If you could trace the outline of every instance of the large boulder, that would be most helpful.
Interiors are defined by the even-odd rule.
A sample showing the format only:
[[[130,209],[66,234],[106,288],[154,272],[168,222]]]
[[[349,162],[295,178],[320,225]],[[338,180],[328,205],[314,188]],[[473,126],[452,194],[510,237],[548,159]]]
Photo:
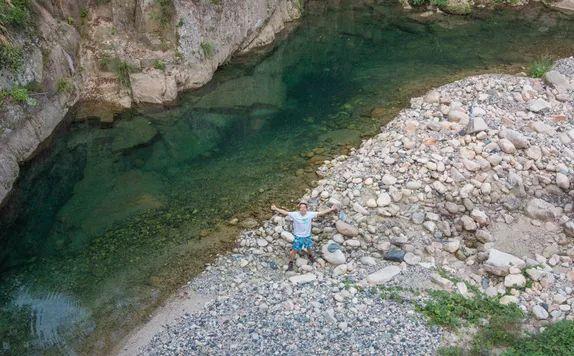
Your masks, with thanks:
[[[341,251],[339,246],[335,242],[331,242],[322,246],[322,257],[328,262],[334,265],[340,265],[346,263],[346,258],[345,254]]]
[[[338,232],[343,235],[349,237],[353,237],[357,236],[359,232],[357,228],[341,220],[338,220],[335,224],[335,226]]]
[[[154,69],[146,72],[136,73],[130,74],[130,80],[133,98],[136,103],[142,103],[159,104],[173,102],[177,96],[177,85],[174,77],[165,75],[162,71]]]
[[[571,14],[574,13],[574,0],[561,0],[559,1],[555,1],[549,2],[550,6],[563,12]]]
[[[526,210],[527,215],[531,218],[543,221],[547,221],[554,220],[557,216],[556,212],[556,208],[551,204],[541,199],[537,198],[533,198],[527,203]]]
[[[559,91],[566,91],[574,89],[574,87],[567,77],[559,72],[555,70],[551,70],[544,74],[544,80],[549,84],[555,87]]]
[[[510,266],[511,267],[523,268],[525,265],[525,261],[511,254],[500,251],[493,248],[489,250],[489,255],[488,259],[484,263],[484,268],[489,272],[495,275],[502,276],[508,275]]]

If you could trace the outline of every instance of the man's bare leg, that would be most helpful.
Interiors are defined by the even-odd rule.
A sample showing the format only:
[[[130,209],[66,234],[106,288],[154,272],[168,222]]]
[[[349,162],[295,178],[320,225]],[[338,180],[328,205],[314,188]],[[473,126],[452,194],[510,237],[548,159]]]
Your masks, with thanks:
[[[307,254],[309,261],[310,259],[310,261],[312,265],[315,261],[315,258],[313,253],[312,251],[308,249],[304,249],[305,254]]]
[[[294,258],[297,253],[295,250],[291,249],[290,252],[289,257],[289,261],[287,271],[292,271],[294,267]]]

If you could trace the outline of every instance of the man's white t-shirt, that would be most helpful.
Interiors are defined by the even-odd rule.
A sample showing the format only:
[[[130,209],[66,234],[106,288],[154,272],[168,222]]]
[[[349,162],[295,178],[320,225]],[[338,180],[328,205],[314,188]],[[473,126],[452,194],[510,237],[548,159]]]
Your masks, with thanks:
[[[293,234],[298,237],[307,237],[311,235],[311,225],[312,219],[317,216],[317,212],[307,211],[305,215],[302,215],[298,210],[293,212],[289,212],[288,216],[293,220]]]

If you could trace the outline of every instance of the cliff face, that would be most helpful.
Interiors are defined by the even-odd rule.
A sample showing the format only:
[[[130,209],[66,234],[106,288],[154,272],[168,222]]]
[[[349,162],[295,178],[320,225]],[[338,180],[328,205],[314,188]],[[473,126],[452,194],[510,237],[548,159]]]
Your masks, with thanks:
[[[71,106],[80,101],[86,102],[78,117],[97,116],[110,122],[113,110],[128,108],[135,104],[159,104],[174,101],[178,91],[198,87],[209,81],[216,69],[233,55],[270,43],[287,22],[297,19],[301,15],[302,0],[79,0],[37,0],[29,2],[22,0],[7,2],[1,0],[2,9],[11,16],[0,16],[0,86],[2,101],[0,109],[0,204],[10,192],[19,172],[19,165],[31,157],[38,147],[53,131],[63,119]]]

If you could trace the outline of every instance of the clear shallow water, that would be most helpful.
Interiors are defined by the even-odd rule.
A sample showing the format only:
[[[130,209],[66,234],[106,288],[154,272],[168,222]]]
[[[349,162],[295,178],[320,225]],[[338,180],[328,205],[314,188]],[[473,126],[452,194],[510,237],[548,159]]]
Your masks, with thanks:
[[[112,127],[103,129],[93,122],[74,123],[56,136],[49,148],[24,169],[16,193],[0,216],[0,353],[103,353],[132,327],[147,316],[152,307],[201,268],[213,253],[228,248],[237,231],[220,223],[234,217],[257,216],[271,200],[283,202],[300,195],[312,175],[313,167],[324,159],[359,143],[362,135],[374,135],[383,120],[417,90],[449,81],[457,75],[526,63],[543,54],[566,55],[574,53],[574,21],[539,9],[491,13],[468,18],[453,17],[426,19],[404,13],[390,5],[358,5],[350,0],[330,9],[323,0],[309,3],[303,20],[286,39],[280,41],[267,53],[235,61],[219,72],[207,87],[183,95],[178,105],[169,109],[126,112]],[[373,107],[382,107],[387,116],[373,118],[370,114]]]

